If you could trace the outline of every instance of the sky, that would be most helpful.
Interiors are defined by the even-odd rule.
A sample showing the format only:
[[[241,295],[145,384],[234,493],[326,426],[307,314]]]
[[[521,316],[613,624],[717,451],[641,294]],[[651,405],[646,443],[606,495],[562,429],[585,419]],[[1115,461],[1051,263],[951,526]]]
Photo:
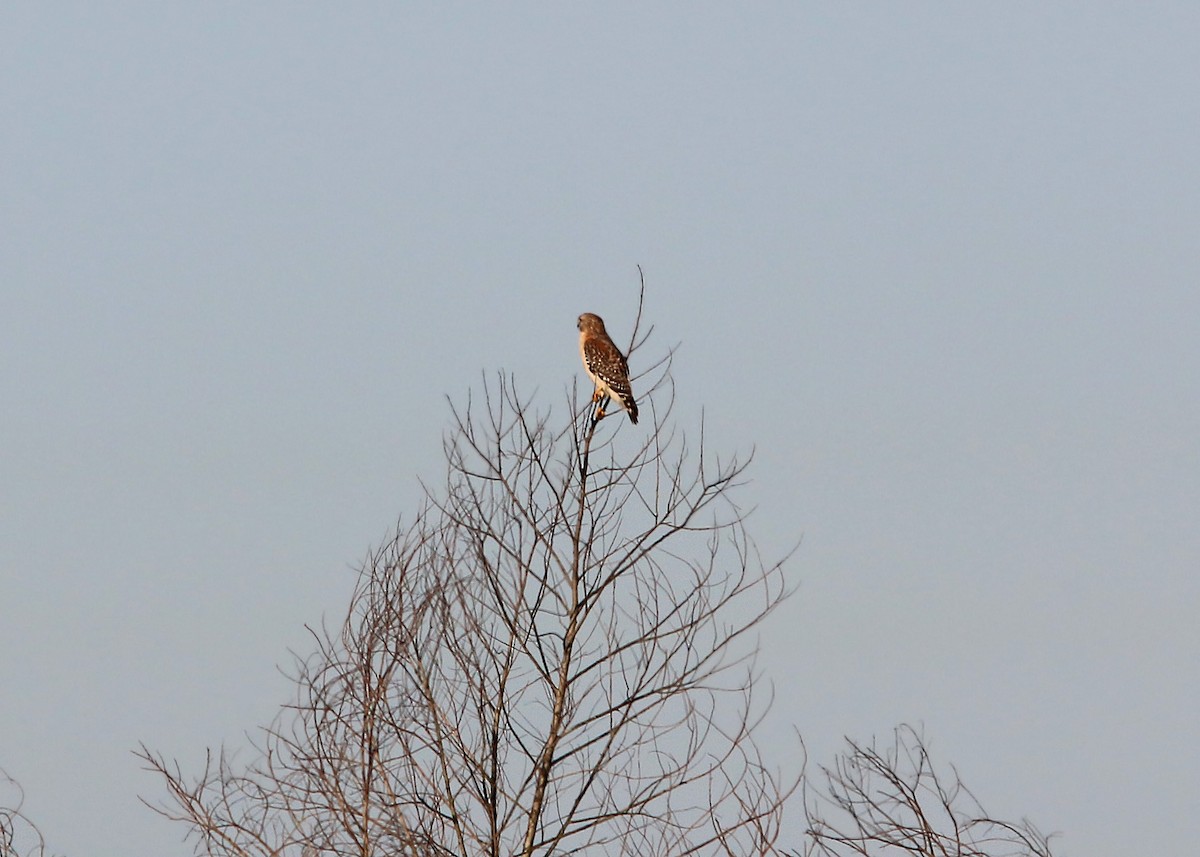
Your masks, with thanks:
[[[675,345],[679,424],[707,423],[710,448],[756,455],[741,497],[766,555],[800,545],[787,567],[799,593],[762,628],[761,668],[776,690],[765,740],[788,748],[800,732],[812,763],[829,763],[845,737],[886,739],[899,722],[922,725],[936,760],[953,765],[991,813],[1057,831],[1059,855],[1188,854],[1200,795],[1200,164],[1200,7],[1192,3],[604,4],[9,3],[0,6],[0,564],[0,766],[24,785],[27,810],[59,854],[146,857],[192,853],[182,833],[139,803],[163,793],[131,752],[141,741],[196,771],[207,747],[238,746],[290,696],[278,667],[309,646],[304,625],[341,619],[361,560],[418,506],[421,479],[437,482],[450,407],[500,369],[555,409],[580,377],[575,316],[597,311],[621,341],[633,324],[641,265],[656,342]]]

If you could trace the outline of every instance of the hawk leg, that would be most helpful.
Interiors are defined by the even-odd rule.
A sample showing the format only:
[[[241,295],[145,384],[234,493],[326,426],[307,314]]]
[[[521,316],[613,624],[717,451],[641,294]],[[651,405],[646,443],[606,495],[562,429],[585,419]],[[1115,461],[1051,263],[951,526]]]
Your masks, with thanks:
[[[610,400],[610,397],[600,391],[598,388],[594,393],[592,399],[593,404],[599,402],[599,406],[596,411],[593,418],[595,422],[602,420],[606,415],[605,407]]]
[[[610,397],[602,392],[600,388],[596,388],[593,393],[591,400],[593,404],[600,403],[599,407],[596,411],[593,419],[597,422],[606,416],[605,409],[605,405]]]

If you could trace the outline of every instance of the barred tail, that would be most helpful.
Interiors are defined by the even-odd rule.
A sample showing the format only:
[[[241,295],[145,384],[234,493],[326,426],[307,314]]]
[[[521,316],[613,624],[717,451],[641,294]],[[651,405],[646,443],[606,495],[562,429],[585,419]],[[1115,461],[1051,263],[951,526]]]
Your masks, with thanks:
[[[631,423],[636,425],[638,421],[638,408],[631,391],[621,390],[619,394],[621,401],[627,412]]]

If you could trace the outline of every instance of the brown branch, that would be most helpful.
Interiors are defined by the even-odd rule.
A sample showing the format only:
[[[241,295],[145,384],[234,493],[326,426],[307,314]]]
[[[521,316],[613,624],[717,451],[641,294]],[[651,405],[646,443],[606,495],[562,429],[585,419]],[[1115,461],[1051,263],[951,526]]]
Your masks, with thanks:
[[[939,773],[933,765],[923,738],[915,729],[906,725],[896,729],[892,745],[884,749],[847,740],[849,750],[837,758],[833,766],[820,768],[825,782],[819,785],[805,781],[809,842],[805,852],[808,857],[876,856],[899,852],[925,857],[1051,857],[1050,839],[1027,821],[1003,822],[989,816],[951,767],[949,775]]]

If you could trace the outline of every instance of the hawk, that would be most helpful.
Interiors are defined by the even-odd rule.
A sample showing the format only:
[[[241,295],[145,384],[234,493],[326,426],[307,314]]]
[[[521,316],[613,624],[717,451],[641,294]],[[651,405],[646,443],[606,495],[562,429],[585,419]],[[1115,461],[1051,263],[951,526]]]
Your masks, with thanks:
[[[607,333],[603,320],[593,313],[584,313],[578,317],[577,327],[580,331],[580,351],[585,371],[596,386],[592,402],[601,402],[607,397],[619,403],[626,411],[632,424],[637,424],[638,410],[631,388],[627,360]],[[603,403],[597,413],[597,420],[604,417]]]

